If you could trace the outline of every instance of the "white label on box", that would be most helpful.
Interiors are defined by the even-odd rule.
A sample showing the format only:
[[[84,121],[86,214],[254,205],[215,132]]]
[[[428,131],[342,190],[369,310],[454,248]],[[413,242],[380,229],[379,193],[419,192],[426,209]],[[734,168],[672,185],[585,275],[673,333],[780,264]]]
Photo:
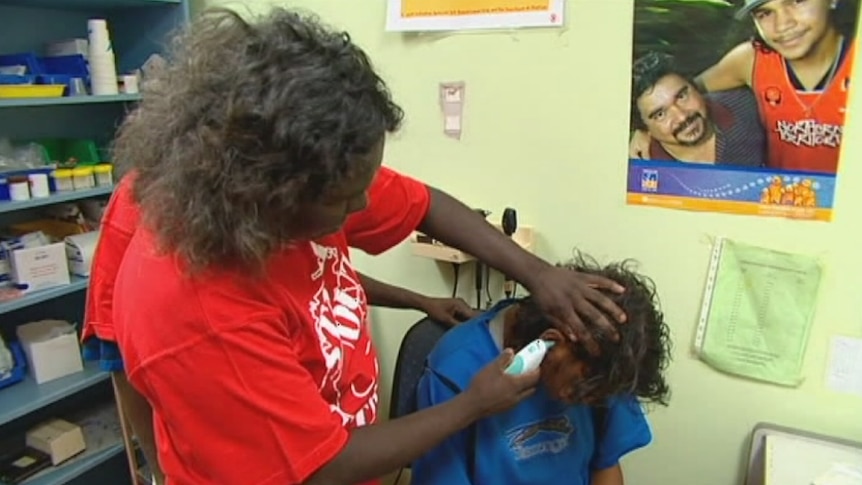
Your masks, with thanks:
[[[12,278],[15,283],[24,286],[23,291],[31,291],[70,284],[70,278],[64,243],[61,242],[33,248],[13,250],[9,258]]]

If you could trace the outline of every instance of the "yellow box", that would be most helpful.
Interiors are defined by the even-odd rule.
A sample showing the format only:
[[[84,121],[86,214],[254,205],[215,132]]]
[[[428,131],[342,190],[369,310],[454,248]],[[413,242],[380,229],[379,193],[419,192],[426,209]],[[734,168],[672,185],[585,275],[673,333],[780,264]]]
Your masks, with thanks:
[[[43,98],[62,97],[63,93],[65,89],[65,85],[0,85],[0,98]]]

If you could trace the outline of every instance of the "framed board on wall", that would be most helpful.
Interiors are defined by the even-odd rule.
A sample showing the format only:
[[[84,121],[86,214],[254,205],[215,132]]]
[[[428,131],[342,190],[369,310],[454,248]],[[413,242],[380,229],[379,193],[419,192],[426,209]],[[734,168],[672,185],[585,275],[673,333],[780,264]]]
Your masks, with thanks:
[[[386,31],[450,31],[523,28],[532,27],[559,27],[563,25],[565,0],[438,0],[431,2],[424,0],[388,0]]]
[[[862,468],[862,443],[840,439],[767,423],[760,423],[754,427],[752,434],[745,485],[824,485],[830,483],[849,483],[836,481],[835,474],[844,473],[852,477]]]

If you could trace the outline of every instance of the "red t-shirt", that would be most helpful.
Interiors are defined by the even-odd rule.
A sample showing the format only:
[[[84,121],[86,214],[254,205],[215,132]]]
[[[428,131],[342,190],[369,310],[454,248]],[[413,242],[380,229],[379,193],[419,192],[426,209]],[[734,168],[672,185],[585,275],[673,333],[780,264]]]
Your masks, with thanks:
[[[156,254],[153,235],[143,228],[134,233],[116,279],[113,317],[116,337],[130,382],[149,400],[153,408],[159,460],[170,485],[284,485],[301,483],[342,450],[351,429],[377,420],[379,363],[369,335],[367,299],[350,261],[348,246],[377,254],[403,241],[425,217],[431,199],[424,184],[382,167],[370,188],[368,208],[349,217],[342,231],[313,242],[300,243],[272,257],[266,276],[256,278],[243,272],[209,271],[192,278],[183,273],[176,257]]]
[[[115,336],[112,321],[114,284],[121,262],[134,232],[139,225],[140,215],[137,205],[133,201],[131,191],[134,176],[128,175],[120,180],[104,212],[100,227],[100,236],[91,266],[90,282],[86,300],[84,326],[82,332],[82,342],[94,336],[107,341],[115,341]]]

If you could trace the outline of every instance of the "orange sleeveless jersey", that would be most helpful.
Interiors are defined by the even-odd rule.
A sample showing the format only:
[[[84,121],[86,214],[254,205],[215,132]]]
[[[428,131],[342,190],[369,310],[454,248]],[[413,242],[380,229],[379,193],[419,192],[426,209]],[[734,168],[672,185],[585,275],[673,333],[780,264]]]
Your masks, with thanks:
[[[773,51],[756,50],[752,82],[762,120],[767,133],[768,157],[767,166],[776,169],[835,173],[837,169],[845,118],[845,110],[855,47],[855,41],[848,48],[840,65],[825,90],[808,92],[797,91],[791,80],[783,56]]]

